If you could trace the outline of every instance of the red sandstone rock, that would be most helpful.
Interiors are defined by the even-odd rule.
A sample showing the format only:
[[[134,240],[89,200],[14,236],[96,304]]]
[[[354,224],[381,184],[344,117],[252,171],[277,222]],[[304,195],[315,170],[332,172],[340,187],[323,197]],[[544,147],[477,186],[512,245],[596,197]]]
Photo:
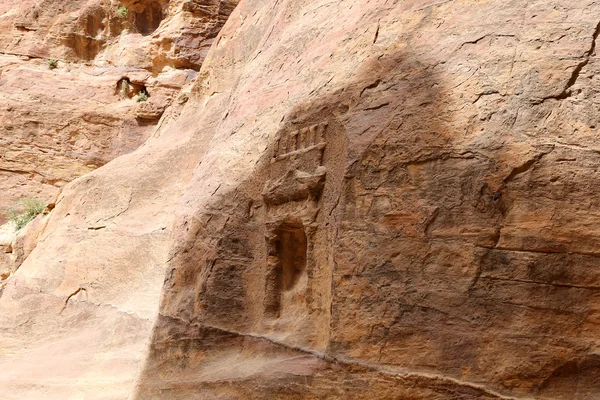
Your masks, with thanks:
[[[0,5],[0,124],[3,133],[0,139],[0,191],[5,194],[0,200],[0,210],[4,210],[22,197],[32,195],[48,201],[68,182],[139,146],[155,128],[161,116],[181,90],[193,80],[206,52],[192,50],[210,43],[237,2],[210,2],[202,14],[183,10],[188,3],[181,1],[114,2],[103,0],[76,1],[50,0],[43,2],[6,2]],[[151,95],[145,105],[130,99],[143,87]],[[124,96],[121,86],[123,78],[132,84]],[[118,6],[126,6],[128,10],[126,18],[118,15]],[[56,68],[50,69],[49,59],[57,60]],[[0,212],[0,224],[6,220]]]
[[[0,294],[0,398],[170,399],[526,399],[592,399],[600,397],[598,233],[595,207],[598,189],[595,96],[598,90],[596,44],[600,6],[592,1],[499,2],[407,1],[243,0],[212,45],[191,93],[179,97],[141,147],[66,185],[35,248]]]

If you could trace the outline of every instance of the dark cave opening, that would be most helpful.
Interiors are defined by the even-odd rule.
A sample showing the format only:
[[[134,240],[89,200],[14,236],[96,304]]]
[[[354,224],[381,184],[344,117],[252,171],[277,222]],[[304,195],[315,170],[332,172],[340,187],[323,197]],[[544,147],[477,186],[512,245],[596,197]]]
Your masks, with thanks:
[[[124,99],[127,98],[132,98],[141,94],[145,95],[146,98],[150,96],[146,86],[142,83],[137,82],[133,82],[127,77],[122,77],[117,83],[114,92],[114,94],[119,96]]]

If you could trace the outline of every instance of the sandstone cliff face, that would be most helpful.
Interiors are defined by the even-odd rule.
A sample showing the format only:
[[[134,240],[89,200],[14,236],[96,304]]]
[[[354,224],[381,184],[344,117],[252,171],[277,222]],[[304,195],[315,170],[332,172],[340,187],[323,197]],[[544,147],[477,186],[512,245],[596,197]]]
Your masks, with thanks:
[[[90,0],[86,1],[47,0],[43,1],[4,2],[0,7],[0,143],[0,191],[5,194],[0,199],[0,211],[11,205],[22,196],[34,196],[50,201],[66,183],[139,146],[155,128],[165,110],[179,99],[180,91],[194,79],[210,44],[238,1],[209,1],[197,3],[179,0],[127,1]],[[137,103],[135,96],[142,89],[150,95],[147,102]],[[57,60],[57,68],[49,69],[49,59]],[[126,15],[118,13],[119,6],[127,9]],[[122,89],[124,80],[129,88]],[[6,220],[2,212],[0,223]]]
[[[1,293],[0,391],[3,398],[262,399],[372,399],[592,399],[600,397],[600,284],[596,203],[598,182],[597,114],[594,110],[598,90],[596,44],[600,6],[592,1],[412,1],[242,0],[214,42],[184,108],[170,110],[142,146],[67,185],[31,253]]]

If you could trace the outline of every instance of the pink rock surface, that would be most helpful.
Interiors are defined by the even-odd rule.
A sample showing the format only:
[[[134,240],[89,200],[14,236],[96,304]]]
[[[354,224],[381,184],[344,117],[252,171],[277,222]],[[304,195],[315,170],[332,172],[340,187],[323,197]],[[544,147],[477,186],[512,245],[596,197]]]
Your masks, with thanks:
[[[596,95],[598,90],[596,44],[600,6],[592,1],[413,1],[243,0],[215,39],[190,94],[177,99],[141,147],[66,185],[35,247],[1,293],[0,306],[0,394],[0,398],[170,399],[593,399],[600,396],[598,233],[598,166]]]
[[[194,78],[206,54],[199,46],[207,49],[237,2],[207,2],[202,13],[185,11],[187,2],[173,1],[114,2],[103,0],[76,1],[47,0],[42,2],[3,2],[0,9],[0,124],[3,133],[0,139],[0,192],[5,193],[0,199],[0,210],[12,206],[19,198],[33,196],[46,200],[53,198],[66,183],[93,170],[120,155],[134,150],[153,132],[163,113]],[[135,94],[144,86],[151,97],[145,102],[137,104]],[[124,78],[133,84],[124,96],[120,84]],[[117,9],[126,6],[128,15],[120,16]],[[0,223],[5,222],[7,216],[0,212]],[[56,60],[56,68],[50,68],[50,60]]]

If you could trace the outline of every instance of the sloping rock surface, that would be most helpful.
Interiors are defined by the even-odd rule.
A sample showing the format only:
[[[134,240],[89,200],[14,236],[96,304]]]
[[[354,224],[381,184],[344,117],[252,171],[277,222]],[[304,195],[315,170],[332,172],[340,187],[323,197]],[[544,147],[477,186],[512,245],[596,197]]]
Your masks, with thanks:
[[[598,115],[594,110],[599,89],[597,47],[600,5],[593,1],[446,1],[243,0],[215,39],[184,108],[167,116],[141,147],[66,185],[36,246],[0,296],[0,397],[10,399],[368,399],[594,399],[600,397],[600,289],[598,189]]]
[[[4,209],[14,205],[19,198],[35,196],[47,202],[53,199],[67,183],[97,168],[118,156],[136,149],[155,129],[166,109],[178,103],[182,91],[186,92],[198,71],[214,38],[238,1],[206,1],[199,4],[201,11],[188,9],[193,2],[178,0],[111,1],[105,0],[52,0],[26,1],[3,1],[0,7],[0,168],[0,224],[6,220]],[[145,102],[136,102],[139,91],[143,91],[150,96]],[[119,7],[128,11],[119,15]]]

